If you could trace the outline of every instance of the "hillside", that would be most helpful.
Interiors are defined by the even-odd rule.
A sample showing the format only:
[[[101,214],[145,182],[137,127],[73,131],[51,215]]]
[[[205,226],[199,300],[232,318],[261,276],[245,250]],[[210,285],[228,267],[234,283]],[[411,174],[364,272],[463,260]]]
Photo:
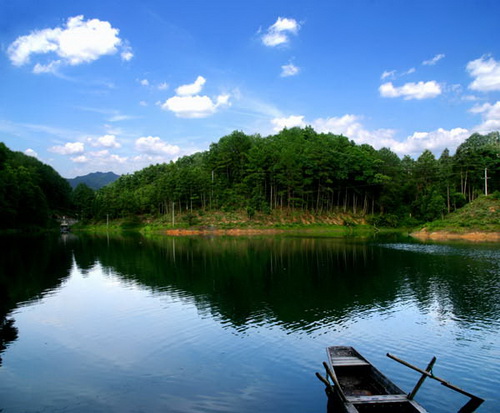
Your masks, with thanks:
[[[253,220],[259,214],[271,216],[274,211],[287,211],[314,216],[330,215],[340,213],[376,217],[371,221],[380,226],[414,226],[440,218],[447,211],[456,210],[477,197],[483,191],[485,170],[487,170],[490,191],[500,190],[500,161],[497,156],[500,146],[500,133],[496,132],[487,135],[473,134],[458,147],[455,156],[445,149],[439,159],[427,149],[416,159],[406,156],[402,158],[387,148],[377,150],[366,144],[359,145],[344,136],[317,132],[310,127],[284,129],[276,135],[264,137],[235,131],[211,144],[209,150],[182,157],[169,163],[151,165],[139,171],[122,176],[111,184],[101,188],[95,197],[88,197],[88,205],[80,203],[80,208],[89,211],[88,220],[98,221],[148,215],[156,219],[187,211],[195,215],[220,211],[224,212],[243,211]]]
[[[15,229],[24,229],[43,228],[49,226],[55,216],[66,214],[72,208],[70,199],[71,189],[66,180],[59,175],[54,169],[35,158],[16,151],[11,151],[4,143],[0,142],[0,230]]]
[[[448,238],[446,239],[455,238],[476,240],[500,240],[500,194],[498,191],[492,195],[480,197],[466,205],[462,208],[450,214],[443,219],[434,221],[425,225],[423,229],[411,235],[420,238],[428,238],[435,239]]]
[[[117,180],[120,176],[112,172],[96,172],[81,176],[67,179],[68,183],[70,184],[73,189],[81,183],[85,184],[92,189],[97,190]]]

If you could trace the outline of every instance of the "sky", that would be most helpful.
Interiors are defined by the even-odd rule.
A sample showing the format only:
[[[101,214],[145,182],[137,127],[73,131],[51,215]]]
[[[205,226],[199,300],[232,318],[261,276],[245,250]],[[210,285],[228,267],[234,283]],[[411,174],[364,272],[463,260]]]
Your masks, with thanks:
[[[359,144],[369,144],[377,149],[388,147],[400,156],[409,155],[415,158],[428,148],[438,157],[446,147],[452,153],[470,134],[500,130],[500,1],[494,0],[264,0],[141,0],[74,0],[0,0],[0,140],[13,150],[26,153],[55,168],[63,177],[70,178],[97,171],[123,174],[208,149],[212,143],[236,130],[267,137],[286,127],[311,126],[317,131],[344,135]]]

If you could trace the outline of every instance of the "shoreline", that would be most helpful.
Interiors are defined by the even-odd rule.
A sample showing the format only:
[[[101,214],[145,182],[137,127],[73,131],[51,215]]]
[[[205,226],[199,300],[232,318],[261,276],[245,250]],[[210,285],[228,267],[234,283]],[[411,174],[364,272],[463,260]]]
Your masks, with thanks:
[[[233,236],[250,235],[271,235],[280,234],[286,232],[285,230],[277,229],[242,229],[234,228],[232,229],[167,229],[160,232],[165,233],[163,234],[170,236],[189,236],[193,235],[204,236],[214,236],[229,235]]]
[[[445,241],[452,240],[461,240],[475,242],[500,242],[500,232],[473,231],[469,231],[461,233],[457,232],[453,232],[444,230],[430,231],[424,229],[416,232],[410,233],[410,237],[411,236],[420,240]]]

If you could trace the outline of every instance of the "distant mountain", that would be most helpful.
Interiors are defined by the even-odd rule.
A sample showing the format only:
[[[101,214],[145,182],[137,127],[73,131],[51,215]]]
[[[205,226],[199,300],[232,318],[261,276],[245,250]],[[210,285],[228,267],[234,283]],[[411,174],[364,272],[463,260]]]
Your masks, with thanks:
[[[99,172],[95,172],[86,175],[68,179],[67,180],[73,189],[79,184],[82,183],[95,190],[97,190],[117,180],[121,176],[111,172],[105,172],[107,173]]]

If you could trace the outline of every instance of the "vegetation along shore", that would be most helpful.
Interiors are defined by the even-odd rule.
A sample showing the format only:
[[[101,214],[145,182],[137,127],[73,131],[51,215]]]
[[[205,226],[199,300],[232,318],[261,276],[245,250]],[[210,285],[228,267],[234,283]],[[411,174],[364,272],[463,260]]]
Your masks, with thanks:
[[[344,136],[317,132],[308,127],[285,129],[273,136],[248,135],[238,131],[223,137],[206,151],[183,157],[172,163],[152,165],[132,174],[125,175],[96,190],[81,182],[74,188],[53,169],[34,158],[11,150],[0,143],[0,230],[54,227],[63,215],[78,220],[77,228],[86,229],[167,231],[171,234],[257,233],[263,230],[310,229],[340,233],[359,231],[377,231],[384,228],[414,228],[412,234],[420,238],[457,237],[480,237],[465,234],[489,233],[484,239],[498,240],[496,233],[500,233],[499,205],[500,173],[500,133],[474,134],[461,144],[453,156],[446,149],[438,159],[427,149],[416,160],[407,156],[400,158],[388,148],[376,150],[368,144],[358,145]]]

